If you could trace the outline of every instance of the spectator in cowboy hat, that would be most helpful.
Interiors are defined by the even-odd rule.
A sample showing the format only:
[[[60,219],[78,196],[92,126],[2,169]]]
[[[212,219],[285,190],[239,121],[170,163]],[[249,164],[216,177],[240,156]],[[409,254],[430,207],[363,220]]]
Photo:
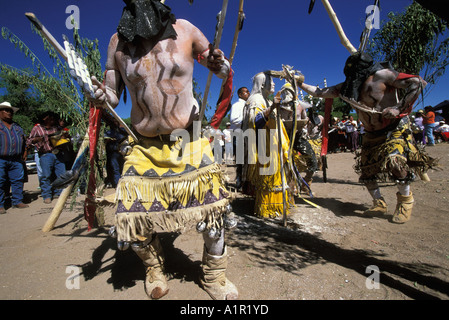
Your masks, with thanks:
[[[25,172],[24,162],[25,146],[25,137],[23,129],[19,125],[13,121],[13,114],[20,109],[12,106],[9,102],[5,101],[0,104],[0,214],[6,213],[5,206],[5,191],[8,180],[11,187],[11,199],[12,207],[21,209],[29,207],[28,205],[23,203],[23,191]]]

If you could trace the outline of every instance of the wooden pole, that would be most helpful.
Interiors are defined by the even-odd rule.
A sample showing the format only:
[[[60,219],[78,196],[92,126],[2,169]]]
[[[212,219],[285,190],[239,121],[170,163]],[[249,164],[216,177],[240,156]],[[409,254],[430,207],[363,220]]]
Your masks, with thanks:
[[[228,0],[224,0],[223,3],[221,12],[221,16],[218,27],[218,31],[214,40],[214,48],[219,48],[220,43],[226,14],[228,2]],[[201,107],[200,112],[199,121],[202,122],[205,112],[207,101],[208,96],[210,88],[211,80],[212,80],[213,72],[209,71],[208,77],[205,89]]]
[[[54,227],[61,214],[65,204],[71,192],[76,181],[70,184],[70,185],[66,187],[60,195],[57,202],[45,224],[43,228],[42,229],[43,232],[47,232],[51,231]]]
[[[46,232],[51,231],[54,227],[61,214],[65,204],[77,180],[72,181],[63,191],[59,197],[57,202],[45,224],[41,231]],[[80,157],[84,157],[85,150],[89,147],[89,136],[87,132],[79,149],[76,159]]]
[[[240,28],[240,22],[244,14],[243,10],[243,6],[244,0],[240,0],[238,18],[235,31],[232,45],[230,55],[228,60],[230,64],[231,67],[233,65],[232,64],[236,49],[237,45],[238,37],[241,29]],[[224,79],[223,79],[219,95],[219,97],[221,96],[224,89],[227,78],[226,78]]]
[[[244,15],[243,8],[244,0],[240,0],[238,16],[238,19],[236,25],[233,42],[229,58],[229,62],[231,66],[232,64],[232,63],[235,53],[237,45],[238,37],[241,30],[240,22],[241,22]]]
[[[287,218],[286,205],[287,207],[285,180],[285,175],[283,163],[282,137],[282,132],[280,116],[279,110],[275,110],[277,111],[276,118],[277,123],[278,139],[278,144],[279,162],[281,178],[282,187],[283,211],[283,223],[284,227],[287,226]]]
[[[346,36],[344,31],[334,11],[328,0],[322,0],[322,2],[340,38],[341,42],[346,49],[352,54],[358,51],[357,50],[352,44],[351,44],[349,40]]]

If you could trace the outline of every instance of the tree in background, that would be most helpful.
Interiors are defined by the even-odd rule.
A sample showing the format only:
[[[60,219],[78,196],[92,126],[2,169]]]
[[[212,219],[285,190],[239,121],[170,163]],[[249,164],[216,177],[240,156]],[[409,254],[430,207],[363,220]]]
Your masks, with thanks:
[[[0,64],[0,72],[2,84],[7,89],[4,98],[17,105],[20,109],[17,116],[24,115],[33,118],[45,111],[50,110],[55,112],[65,119],[70,121],[73,125],[71,129],[71,136],[84,135],[87,129],[89,109],[88,103],[72,78],[66,64],[46,39],[42,38],[44,47],[54,65],[51,72],[29,48],[26,44],[7,28],[3,27],[1,31],[3,39],[8,40],[32,62],[32,69],[21,70],[9,65]],[[98,47],[98,40],[82,39],[74,28],[73,43],[76,49],[84,58],[90,73],[99,79],[103,78]],[[32,31],[40,35],[32,24]]]
[[[75,81],[70,75],[70,71],[67,64],[59,55],[46,39],[42,37],[31,23],[32,30],[41,36],[45,50],[52,61],[52,68],[48,68],[41,61],[29,48],[26,44],[7,28],[3,27],[1,31],[2,37],[10,42],[31,61],[32,69],[21,70],[9,65],[0,64],[0,79],[2,86],[7,89],[3,98],[20,108],[14,119],[25,129],[26,135],[30,132],[32,127],[43,112],[50,110],[54,112],[67,122],[71,124],[70,128],[70,135],[74,138],[78,138],[76,142],[81,142],[88,129],[89,121],[89,103]],[[75,28],[73,34],[73,44],[76,50],[85,61],[90,74],[95,76],[101,81],[103,77],[97,40],[82,39]],[[103,175],[100,169],[105,167],[106,159],[104,148],[103,134],[100,134],[98,146],[98,166],[94,168],[88,168],[87,172],[79,179],[77,185],[73,188],[74,192],[79,185],[85,181],[91,170],[95,170],[98,185],[103,181]],[[79,147],[74,143],[75,150]],[[105,128],[101,128],[102,133]]]
[[[31,82],[26,78],[34,76],[32,70],[19,70],[0,64],[0,87],[5,89],[5,94],[1,97],[1,101],[9,101],[13,106],[21,108],[15,115],[14,119],[24,130],[26,134],[28,134],[37,120],[39,115],[42,111],[42,107],[43,103],[39,100],[30,85]],[[24,76],[19,76],[16,74],[21,74]]]

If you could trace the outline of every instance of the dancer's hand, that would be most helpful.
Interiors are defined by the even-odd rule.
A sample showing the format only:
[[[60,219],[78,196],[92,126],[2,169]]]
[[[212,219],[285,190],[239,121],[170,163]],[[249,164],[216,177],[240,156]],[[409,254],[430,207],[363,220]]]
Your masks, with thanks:
[[[88,100],[97,106],[100,106],[105,104],[106,100],[106,89],[104,85],[93,76],[91,78],[94,93],[94,97],[88,97]]]

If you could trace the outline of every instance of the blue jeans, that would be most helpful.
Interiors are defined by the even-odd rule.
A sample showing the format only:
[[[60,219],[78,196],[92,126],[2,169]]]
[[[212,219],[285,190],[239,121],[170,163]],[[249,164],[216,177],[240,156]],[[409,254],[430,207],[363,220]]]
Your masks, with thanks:
[[[424,129],[425,135],[427,138],[427,143],[430,144],[435,144],[434,138],[434,134],[433,131],[436,125],[436,123],[431,123],[433,124],[424,124]]]
[[[39,160],[42,171],[42,176],[40,180],[41,194],[43,199],[47,199],[52,198],[52,193],[57,196],[61,195],[62,189],[52,190],[51,184],[54,179],[64,173],[66,170],[64,162],[59,159],[58,156],[50,152],[41,155]]]
[[[110,183],[111,183],[114,189],[117,185],[120,178],[121,178],[123,167],[124,162],[123,155],[116,151],[112,151],[107,153],[107,177]]]
[[[42,170],[40,164],[40,160],[39,155],[36,151],[35,155],[35,159],[37,171],[37,173],[39,184],[39,188],[41,184]]]
[[[23,198],[24,174],[24,167],[22,161],[19,159],[0,159],[0,207],[4,207],[5,189],[9,180],[11,188],[12,199],[11,200],[12,205],[16,205],[22,202]]]

